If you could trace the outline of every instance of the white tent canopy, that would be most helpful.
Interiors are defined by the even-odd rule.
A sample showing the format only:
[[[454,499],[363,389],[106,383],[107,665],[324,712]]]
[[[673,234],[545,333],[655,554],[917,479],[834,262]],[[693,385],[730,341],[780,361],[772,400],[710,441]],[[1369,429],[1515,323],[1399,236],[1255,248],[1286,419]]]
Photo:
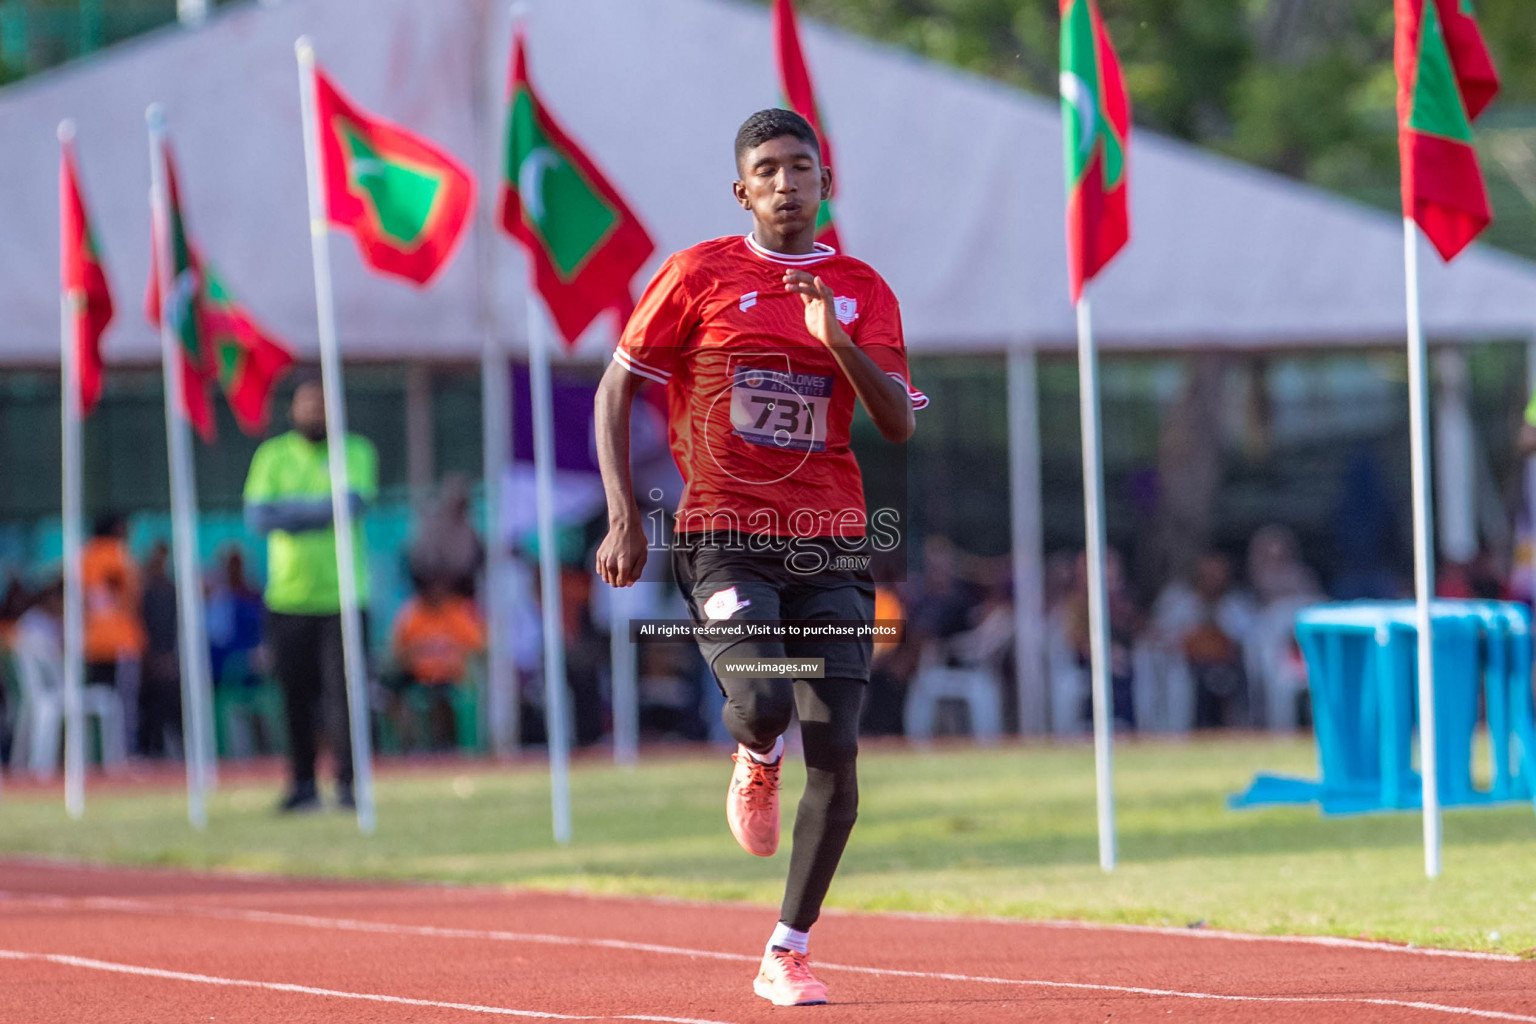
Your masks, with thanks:
[[[136,309],[148,272],[148,167],[143,112],[151,100],[165,104],[193,236],[238,294],[278,333],[312,356],[316,345],[293,39],[311,34],[321,62],[363,106],[430,136],[477,168],[487,210],[494,197],[511,18],[505,4],[476,0],[293,0],[233,10],[195,29],[174,28],[0,92],[0,364],[44,364],[57,360],[56,122],[76,119],[84,183],[120,311],[106,347],[111,362],[152,362],[156,341]],[[840,230],[852,253],[872,261],[901,296],[910,345],[915,352],[988,351],[1018,343],[1067,349],[1076,337],[1066,290],[1058,105],[810,24],[805,39],[838,157]],[[1401,220],[1142,131],[1132,147],[1133,243],[1096,289],[1096,330],[1105,349],[1378,344],[1404,335]],[[766,9],[720,0],[535,0],[529,26],[533,76],[557,115],[632,202],[664,253],[748,226],[730,196],[732,136],[741,119],[777,99]],[[515,348],[522,343],[525,266],[516,246],[501,238],[489,246],[466,245],[432,288],[421,292],[371,275],[338,239],[335,263],[342,350],[352,357],[470,357],[480,352],[484,314]],[[1424,317],[1431,339],[1529,338],[1536,323],[1536,264],[1479,247],[1448,268],[1435,261],[1424,272]],[[584,339],[583,352],[598,356],[613,338],[606,322]]]

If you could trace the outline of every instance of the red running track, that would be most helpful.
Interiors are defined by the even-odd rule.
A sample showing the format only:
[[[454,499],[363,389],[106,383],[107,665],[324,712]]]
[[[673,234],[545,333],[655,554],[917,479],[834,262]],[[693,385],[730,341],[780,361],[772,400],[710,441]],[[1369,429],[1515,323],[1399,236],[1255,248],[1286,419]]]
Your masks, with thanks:
[[[831,987],[833,1006],[774,1009],[750,992],[761,942],[774,921],[772,909],[471,888],[367,885],[0,861],[0,1021],[6,1024],[170,1022],[448,1022],[495,1018],[743,1024],[802,1016],[833,1022],[1156,1021],[1211,1020],[1339,1022],[1536,1021],[1536,965],[1508,956],[1441,953],[1349,941],[1264,938],[1212,932],[888,915],[827,914],[813,933],[813,962]]]

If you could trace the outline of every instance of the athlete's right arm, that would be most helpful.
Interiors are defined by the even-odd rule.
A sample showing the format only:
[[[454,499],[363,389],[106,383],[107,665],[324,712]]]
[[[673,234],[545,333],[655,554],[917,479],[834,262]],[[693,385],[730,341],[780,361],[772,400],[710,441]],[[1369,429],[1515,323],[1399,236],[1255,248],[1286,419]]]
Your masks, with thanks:
[[[626,369],[616,360],[610,362],[597,390],[594,411],[597,454],[608,507],[609,529],[597,551],[596,566],[600,578],[611,586],[626,587],[637,581],[646,562],[648,543],[640,510],[635,499],[630,470],[630,415],[634,397],[643,381],[642,377]]]

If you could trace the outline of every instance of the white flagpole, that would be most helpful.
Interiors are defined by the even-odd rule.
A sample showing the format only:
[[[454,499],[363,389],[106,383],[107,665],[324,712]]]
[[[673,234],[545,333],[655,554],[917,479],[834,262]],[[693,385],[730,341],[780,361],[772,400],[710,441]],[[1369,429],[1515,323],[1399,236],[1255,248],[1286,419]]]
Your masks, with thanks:
[[[624,766],[634,766],[638,761],[639,710],[637,650],[629,635],[630,620],[633,613],[634,588],[608,588],[611,643],[611,673],[614,757],[615,763]]]
[[[553,835],[558,844],[568,844],[572,838],[568,771],[569,749],[566,673],[560,571],[554,520],[554,432],[549,350],[551,341],[536,281],[530,267],[526,305],[535,468],[535,498],[540,569],[545,688],[545,718],[550,767]],[[520,0],[511,6],[514,21],[528,18],[529,4]]]
[[[154,103],[146,111],[150,139],[152,182],[152,207],[157,239],[155,271],[160,299],[160,335],[171,488],[173,543],[176,573],[183,703],[184,748],[188,775],[188,821],[199,831],[207,827],[206,792],[210,774],[205,759],[210,748],[203,734],[209,719],[197,670],[197,653],[203,634],[199,627],[202,596],[197,551],[197,510],[188,425],[184,415],[183,375],[179,372],[178,341],[172,311],[177,284],[173,279],[171,223],[164,147],[165,133],[163,110]]]
[[[329,259],[329,228],[324,207],[316,108],[313,47],[306,36],[295,42],[299,68],[310,225],[315,282],[333,520],[336,545],[345,676],[350,725],[357,820],[360,831],[372,835],[376,824],[371,758],[370,719],[361,623],[356,582],[356,557],[346,458],[346,420]]]
[[[571,841],[571,823],[568,769],[568,714],[566,706],[567,677],[565,660],[560,571],[554,516],[554,434],[549,348],[550,340],[536,286],[530,277],[527,305],[528,313],[531,407],[533,415],[535,470],[535,495],[540,565],[544,657],[546,729],[550,764],[553,831],[556,842],[563,845]]]
[[[1039,420],[1036,354],[1034,348],[1016,340],[1008,347],[1007,364],[1013,600],[1014,606],[1016,691],[1020,735],[1048,732],[1043,644],[1042,545]]]
[[[1434,588],[1433,510],[1430,501],[1429,403],[1427,369],[1427,347],[1421,324],[1418,264],[1418,229],[1411,217],[1404,217],[1406,271],[1414,562],[1415,566],[1415,618],[1418,642],[1418,692],[1425,876],[1436,879],[1441,873],[1441,820],[1438,788],[1436,722],[1431,604]]]
[[[518,682],[510,651],[510,612],[508,608],[508,538],[503,535],[503,481],[510,458],[510,368],[506,352],[492,330],[487,326],[482,352],[483,469],[486,515],[485,603],[487,620],[487,685],[486,696],[492,748],[496,754],[517,753],[520,741],[520,707]]]
[[[63,629],[65,734],[65,803],[68,816],[78,820],[84,813],[85,740],[83,714],[83,599],[81,573],[82,529],[81,458],[82,434],[81,381],[78,351],[79,308],[85,296],[63,292],[61,304],[62,430],[62,518],[65,604]],[[66,152],[72,145],[75,133],[73,122],[66,120],[60,123],[57,136]]]
[[[1113,709],[1110,685],[1110,629],[1105,576],[1105,523],[1100,405],[1097,352],[1092,332],[1090,306],[1085,294],[1076,305],[1080,378],[1080,405],[1083,457],[1092,701],[1100,865],[1106,873],[1114,870],[1117,859],[1112,771]]]
[[[509,538],[503,535],[503,481],[511,461],[511,376],[508,355],[502,340],[496,307],[495,193],[487,188],[480,199],[475,242],[478,304],[481,335],[483,483],[486,507],[484,597],[486,620],[486,706],[491,748],[496,755],[517,753],[521,736],[519,684],[510,651]],[[483,21],[486,52],[477,64],[474,112],[481,156],[498,162],[501,155],[491,117],[490,89],[484,78],[493,44],[488,7]]]

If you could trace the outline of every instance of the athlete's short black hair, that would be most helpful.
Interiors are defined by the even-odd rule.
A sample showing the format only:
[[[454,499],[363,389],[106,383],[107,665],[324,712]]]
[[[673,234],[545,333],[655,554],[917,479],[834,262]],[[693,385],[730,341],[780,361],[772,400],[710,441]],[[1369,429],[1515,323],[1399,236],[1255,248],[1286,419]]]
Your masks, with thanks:
[[[735,156],[738,166],[742,158],[749,150],[779,137],[790,136],[806,143],[817,153],[818,162],[822,159],[819,143],[814,129],[804,117],[790,110],[779,108],[769,108],[753,113],[739,128],[735,141]]]

